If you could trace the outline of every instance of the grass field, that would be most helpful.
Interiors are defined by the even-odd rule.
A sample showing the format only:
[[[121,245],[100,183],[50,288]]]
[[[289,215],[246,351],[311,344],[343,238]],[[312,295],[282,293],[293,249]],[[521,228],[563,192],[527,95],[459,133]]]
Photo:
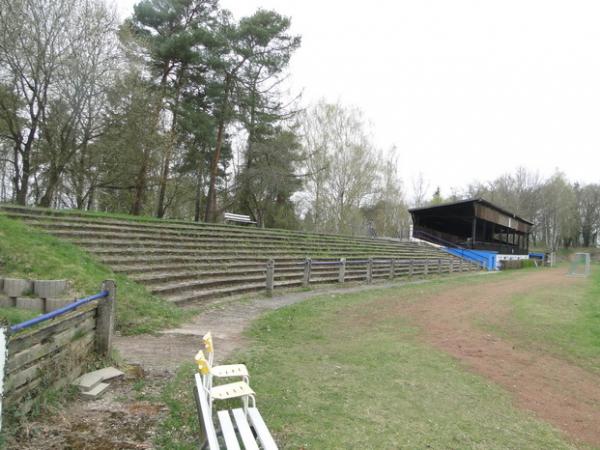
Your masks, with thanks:
[[[261,410],[283,448],[330,449],[408,448],[413,449],[553,449],[576,448],[560,431],[515,406],[509,393],[485,378],[470,372],[458,361],[426,344],[420,337],[420,329],[405,316],[376,314],[382,302],[416,302],[452,287],[486,285],[491,277],[471,276],[458,279],[447,279],[420,285],[358,293],[321,296],[268,314],[254,324],[249,332],[250,350],[240,353],[232,360],[245,362],[249,367]],[[494,324],[494,332],[508,334],[521,327],[528,327],[530,332],[512,337],[522,345],[542,346],[554,352],[570,353],[575,346],[579,349],[574,357],[587,368],[598,355],[598,343],[588,329],[594,326],[598,329],[597,300],[600,278],[596,272],[593,281],[582,287],[570,301],[555,293],[555,300],[561,299],[560,319],[554,319],[551,311],[555,304],[545,304],[543,293],[526,299],[516,296],[511,301],[516,307],[505,327]],[[158,434],[161,448],[174,449],[194,448],[197,429],[190,393],[191,365],[182,368],[178,376],[165,390],[163,398],[172,412]],[[492,275],[496,281],[527,276],[528,270]],[[491,323],[475,324],[491,330]],[[548,324],[556,325],[548,335]]]
[[[134,334],[155,331],[162,328],[176,325],[183,320],[184,314],[179,308],[149,293],[144,287],[130,281],[125,277],[114,273],[109,269],[95,261],[89,256],[75,246],[43,233],[30,228],[18,221],[10,219],[0,213],[0,272],[3,276],[46,279],[67,279],[72,281],[77,295],[82,296],[98,292],[102,281],[108,279],[115,279],[118,287],[117,316],[117,327],[125,334]],[[19,315],[0,308],[0,316],[12,322],[18,322],[29,314]]]
[[[501,323],[495,322],[483,322],[482,327],[533,350],[553,354],[590,370],[600,373],[600,268],[594,264],[591,277],[584,283],[566,286],[563,288],[549,287],[515,296],[511,299],[512,311],[508,317],[504,317]],[[566,273],[567,266],[563,265]]]

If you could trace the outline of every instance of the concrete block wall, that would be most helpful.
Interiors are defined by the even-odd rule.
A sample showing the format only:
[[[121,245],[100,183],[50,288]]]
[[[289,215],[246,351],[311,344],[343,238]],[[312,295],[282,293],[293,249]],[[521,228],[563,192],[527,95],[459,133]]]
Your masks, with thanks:
[[[0,307],[13,307],[41,313],[50,312],[64,306],[73,300],[67,297],[69,292],[69,284],[67,280],[34,280],[14,278],[0,278]]]

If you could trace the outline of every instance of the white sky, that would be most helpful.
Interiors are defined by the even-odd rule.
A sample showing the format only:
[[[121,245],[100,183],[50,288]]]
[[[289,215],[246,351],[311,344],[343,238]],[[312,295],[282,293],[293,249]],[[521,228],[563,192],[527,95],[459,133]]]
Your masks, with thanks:
[[[273,9],[292,18],[294,32],[302,35],[303,42],[291,65],[292,85],[296,91],[302,91],[305,104],[324,98],[360,107],[372,123],[376,143],[382,148],[398,147],[403,181],[409,191],[414,178],[422,171],[432,190],[439,184],[444,195],[450,195],[450,187],[462,187],[474,180],[489,180],[522,165],[547,177],[558,167],[573,180],[600,183],[600,3],[596,0],[505,0],[501,2],[476,0],[376,0],[369,2],[349,0],[221,0],[222,6],[231,10],[236,17],[250,14],[258,7]],[[130,14],[135,0],[116,0],[122,17]]]

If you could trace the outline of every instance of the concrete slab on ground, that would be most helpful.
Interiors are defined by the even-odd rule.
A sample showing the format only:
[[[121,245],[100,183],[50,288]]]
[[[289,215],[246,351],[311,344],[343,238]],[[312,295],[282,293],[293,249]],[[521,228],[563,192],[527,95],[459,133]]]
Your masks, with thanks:
[[[97,386],[108,380],[123,376],[124,373],[117,369],[113,367],[108,367],[87,373],[76,379],[72,384],[78,387],[82,392],[86,392],[92,390]]]
[[[93,399],[97,398],[99,396],[107,390],[110,385],[107,383],[98,383],[96,386],[88,391],[81,392],[81,395],[86,398]]]

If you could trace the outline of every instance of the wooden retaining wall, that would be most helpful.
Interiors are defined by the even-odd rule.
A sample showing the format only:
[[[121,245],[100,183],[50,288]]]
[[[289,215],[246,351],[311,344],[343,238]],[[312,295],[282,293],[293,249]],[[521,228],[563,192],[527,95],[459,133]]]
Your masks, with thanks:
[[[102,289],[110,292],[108,296],[84,305],[42,323],[33,328],[20,331],[8,336],[8,341],[6,349],[7,355],[4,371],[4,380],[2,404],[2,412],[24,414],[30,411],[37,397],[45,390],[63,388],[84,372],[90,362],[99,355],[106,356],[110,351],[114,326],[115,288],[113,282],[105,282]]]

